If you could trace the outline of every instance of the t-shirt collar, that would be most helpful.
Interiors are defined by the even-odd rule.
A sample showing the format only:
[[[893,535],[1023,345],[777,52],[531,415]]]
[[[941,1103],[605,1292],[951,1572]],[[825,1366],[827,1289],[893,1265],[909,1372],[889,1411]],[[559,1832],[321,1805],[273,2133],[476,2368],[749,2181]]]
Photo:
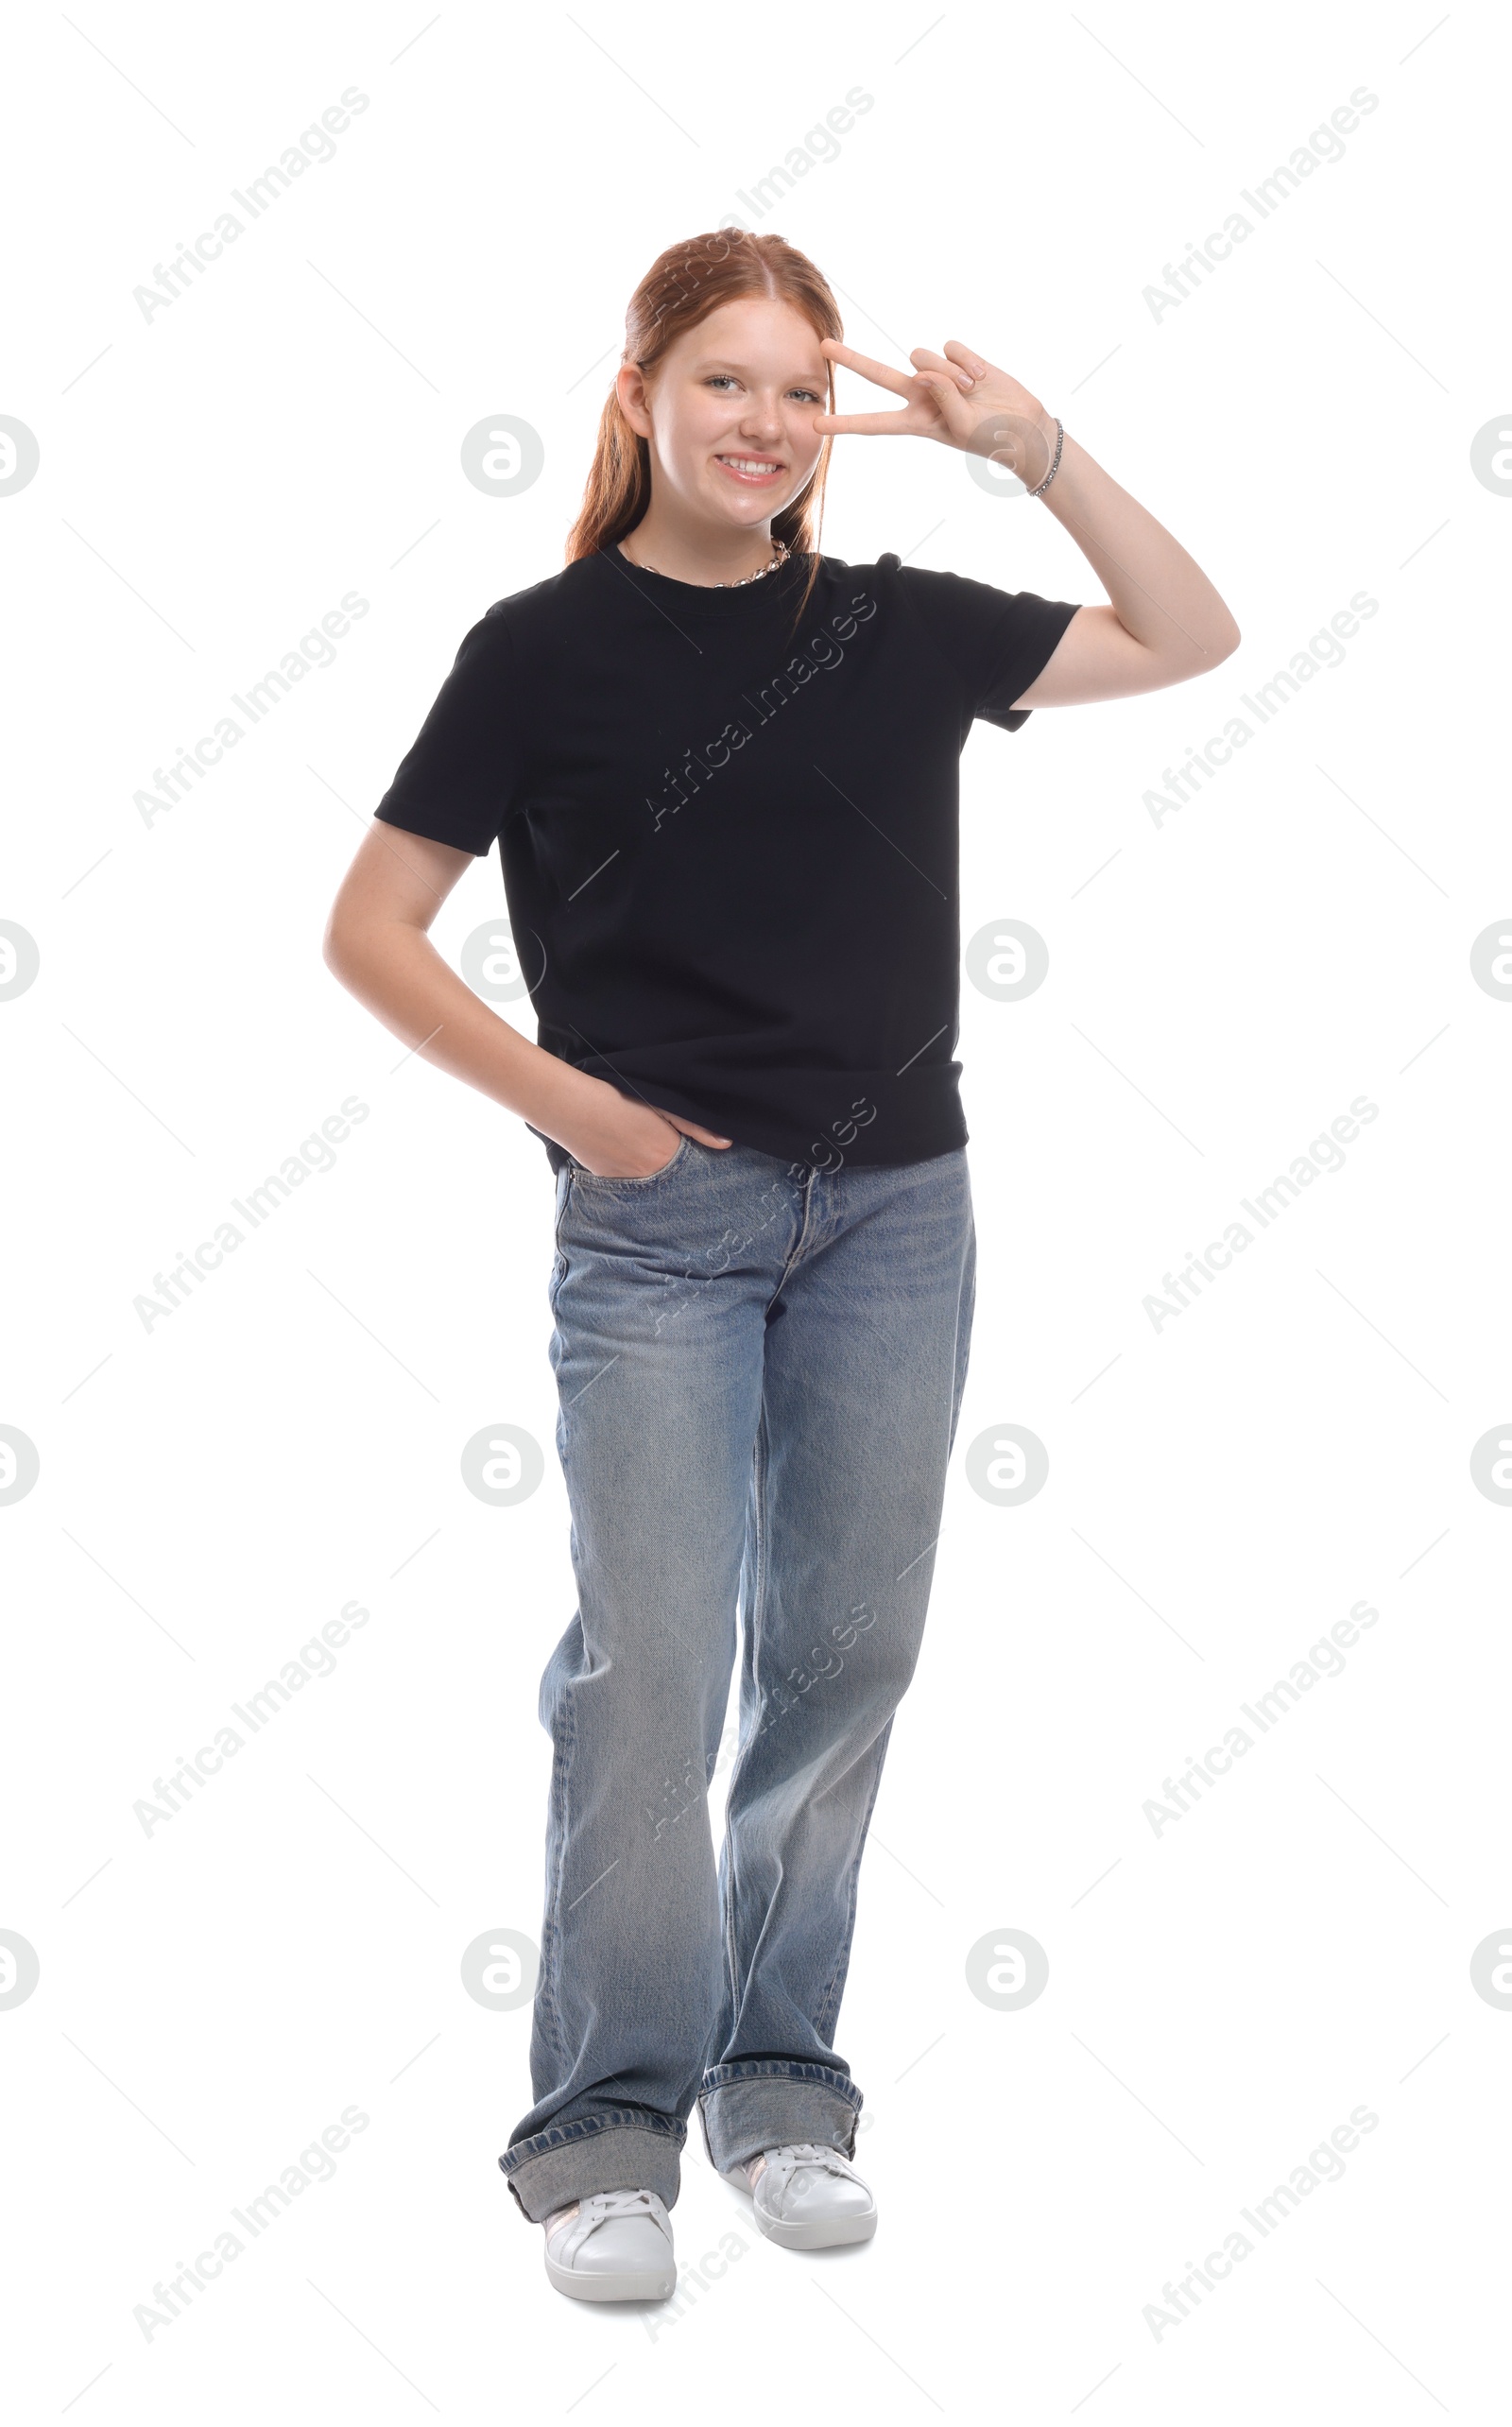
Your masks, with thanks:
[[[675,623],[690,619],[704,621],[762,618],[774,608],[790,607],[808,574],[809,557],[794,553],[784,564],[760,580],[728,587],[687,583],[633,564],[613,542],[596,551],[605,581],[618,587],[624,583]]]

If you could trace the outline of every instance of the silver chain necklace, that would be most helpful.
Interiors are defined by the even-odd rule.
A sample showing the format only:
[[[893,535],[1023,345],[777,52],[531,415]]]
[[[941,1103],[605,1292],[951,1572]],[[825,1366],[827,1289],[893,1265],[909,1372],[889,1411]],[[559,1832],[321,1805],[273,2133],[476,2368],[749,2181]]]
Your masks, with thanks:
[[[711,585],[688,585],[703,587],[733,587],[746,586],[764,577],[789,560],[790,552],[785,542],[779,539],[775,542],[776,552],[770,561],[750,576],[740,577],[736,581]],[[636,564],[639,560],[642,569],[661,572],[658,568],[648,562],[627,558],[627,561]],[[620,543],[620,553],[625,554],[623,543]],[[660,577],[668,578],[672,577],[662,574]]]

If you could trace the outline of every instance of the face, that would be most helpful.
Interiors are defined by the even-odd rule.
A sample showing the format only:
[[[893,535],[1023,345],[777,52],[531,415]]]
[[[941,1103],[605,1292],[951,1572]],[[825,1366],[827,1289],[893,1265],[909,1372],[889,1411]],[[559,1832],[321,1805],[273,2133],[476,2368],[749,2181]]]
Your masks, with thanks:
[[[633,365],[621,368],[618,384],[621,402],[633,427],[650,442],[654,488],[671,493],[689,517],[742,526],[764,523],[803,489],[817,461],[824,440],[813,428],[815,415],[828,410],[828,365],[812,324],[790,305],[772,299],[743,298],[724,305],[676,340],[647,382]]]

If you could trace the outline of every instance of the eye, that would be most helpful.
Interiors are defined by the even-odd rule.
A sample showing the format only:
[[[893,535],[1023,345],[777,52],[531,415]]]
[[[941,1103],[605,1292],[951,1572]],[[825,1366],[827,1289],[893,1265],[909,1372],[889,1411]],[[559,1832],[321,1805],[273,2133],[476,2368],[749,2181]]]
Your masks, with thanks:
[[[806,387],[798,387],[787,393],[810,404],[818,404],[824,401],[821,393]],[[733,374],[726,373],[709,374],[704,384],[713,386],[724,383],[731,385],[738,384]]]

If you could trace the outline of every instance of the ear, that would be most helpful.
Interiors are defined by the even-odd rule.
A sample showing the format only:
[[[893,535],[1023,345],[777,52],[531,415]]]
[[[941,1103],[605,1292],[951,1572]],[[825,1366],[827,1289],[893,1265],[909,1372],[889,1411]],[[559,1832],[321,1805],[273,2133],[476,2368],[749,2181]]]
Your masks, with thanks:
[[[646,404],[646,390],[644,377],[639,366],[633,363],[622,363],[616,377],[616,390],[622,412],[637,435],[648,439],[651,434],[651,422]]]

